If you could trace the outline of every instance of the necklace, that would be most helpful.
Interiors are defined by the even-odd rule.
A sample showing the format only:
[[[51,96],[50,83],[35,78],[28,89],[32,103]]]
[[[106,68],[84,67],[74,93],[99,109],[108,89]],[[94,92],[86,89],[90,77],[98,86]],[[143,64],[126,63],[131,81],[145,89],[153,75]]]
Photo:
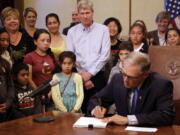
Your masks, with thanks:
[[[116,40],[111,40],[111,46],[112,46],[116,45],[118,41]]]

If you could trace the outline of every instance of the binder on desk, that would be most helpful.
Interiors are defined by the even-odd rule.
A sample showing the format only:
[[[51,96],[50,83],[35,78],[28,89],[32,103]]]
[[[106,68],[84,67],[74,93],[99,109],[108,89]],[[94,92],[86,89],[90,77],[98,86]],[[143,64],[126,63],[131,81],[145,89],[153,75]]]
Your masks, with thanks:
[[[102,122],[101,119],[96,118],[92,117],[81,117],[74,123],[73,127],[78,127],[79,128],[83,127],[87,127],[91,126],[91,128],[104,128],[108,125],[107,124],[106,122]]]

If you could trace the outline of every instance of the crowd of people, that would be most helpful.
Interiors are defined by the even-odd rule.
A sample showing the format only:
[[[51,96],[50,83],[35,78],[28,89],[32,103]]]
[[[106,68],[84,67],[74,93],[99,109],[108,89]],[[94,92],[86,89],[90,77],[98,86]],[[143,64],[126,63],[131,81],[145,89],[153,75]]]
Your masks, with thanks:
[[[88,0],[80,0],[77,5],[77,9],[73,10],[72,15],[72,21],[69,26],[63,29],[63,33],[60,32],[60,19],[56,13],[50,13],[46,15],[45,22],[47,29],[42,29],[36,28],[36,21],[38,17],[38,13],[31,7],[25,9],[23,15],[24,23],[24,27],[21,26],[19,11],[11,7],[7,7],[2,10],[1,15],[3,26],[0,30],[0,122],[6,121],[27,116],[41,112],[42,101],[42,95],[37,95],[33,97],[25,97],[50,79],[60,81],[45,93],[47,111],[56,110],[64,112],[82,113],[94,116],[100,118],[107,122],[122,125],[168,125],[172,124],[175,116],[172,94],[173,86],[172,82],[159,74],[150,72],[150,63],[148,55],[148,49],[150,45],[171,46],[180,46],[180,30],[176,28],[169,28],[170,21],[170,17],[168,13],[164,11],[158,13],[156,19],[157,29],[149,33],[143,20],[136,20],[129,29],[129,41],[120,41],[120,35],[123,29],[119,20],[114,17],[110,17],[105,20],[103,24],[98,23],[93,19],[94,11],[92,2]],[[109,114],[111,117],[103,118]]]

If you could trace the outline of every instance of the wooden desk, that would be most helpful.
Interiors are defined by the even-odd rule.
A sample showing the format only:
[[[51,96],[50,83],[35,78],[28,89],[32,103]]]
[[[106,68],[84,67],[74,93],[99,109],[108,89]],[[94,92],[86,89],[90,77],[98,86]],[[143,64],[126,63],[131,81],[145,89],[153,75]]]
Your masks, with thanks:
[[[153,135],[151,134],[158,135],[179,135],[180,133],[180,126],[172,126],[162,127],[158,127],[158,131],[155,133],[136,132],[132,131],[127,131],[123,129],[127,128],[124,126],[108,125],[108,127],[104,129],[99,129],[93,128],[95,129],[81,128],[73,128],[72,126],[75,121],[80,117],[80,114],[62,113],[54,112],[50,112],[46,114],[49,115],[54,116],[55,120],[54,122],[46,123],[37,123],[33,122],[33,118],[39,116],[37,115],[31,116],[11,121],[2,123],[0,125],[0,135]]]

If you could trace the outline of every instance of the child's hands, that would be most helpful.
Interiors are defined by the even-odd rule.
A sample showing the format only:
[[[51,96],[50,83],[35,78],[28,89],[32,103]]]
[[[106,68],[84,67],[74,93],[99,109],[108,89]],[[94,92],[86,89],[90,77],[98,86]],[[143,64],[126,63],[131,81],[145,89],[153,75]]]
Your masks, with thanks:
[[[38,87],[36,85],[31,78],[29,76],[28,80],[28,84],[34,89]]]
[[[72,112],[70,113],[76,113],[78,111],[74,109],[70,111]]]
[[[52,97],[52,92],[50,90],[48,94],[48,99],[51,99]]]

